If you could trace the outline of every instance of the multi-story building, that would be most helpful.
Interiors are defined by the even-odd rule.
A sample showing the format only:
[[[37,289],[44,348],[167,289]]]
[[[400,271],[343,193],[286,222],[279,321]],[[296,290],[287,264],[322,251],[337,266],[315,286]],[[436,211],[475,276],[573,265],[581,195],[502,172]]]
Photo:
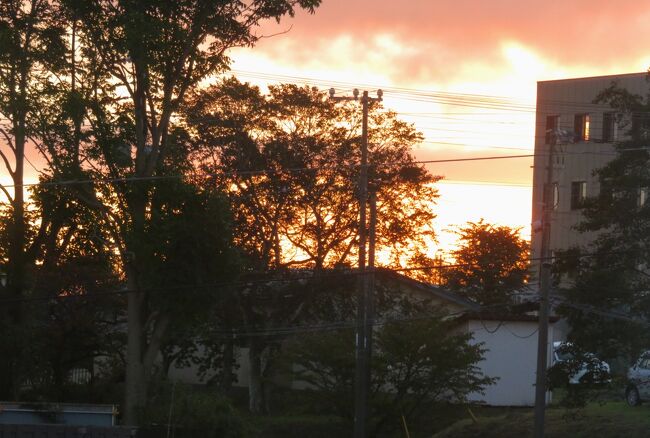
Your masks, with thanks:
[[[628,129],[619,126],[613,109],[606,104],[593,103],[596,96],[615,82],[632,93],[647,96],[650,85],[646,80],[647,73],[628,74],[546,81],[538,82],[537,93],[535,148],[532,211],[532,245],[533,271],[536,276],[539,272],[539,260],[541,253],[541,224],[548,162],[553,142],[552,184],[549,197],[551,212],[551,233],[550,246],[551,254],[557,251],[587,245],[595,236],[579,232],[574,228],[581,220],[581,210],[584,198],[598,195],[600,188],[599,181],[594,171],[602,167],[615,156],[613,143],[623,138]]]

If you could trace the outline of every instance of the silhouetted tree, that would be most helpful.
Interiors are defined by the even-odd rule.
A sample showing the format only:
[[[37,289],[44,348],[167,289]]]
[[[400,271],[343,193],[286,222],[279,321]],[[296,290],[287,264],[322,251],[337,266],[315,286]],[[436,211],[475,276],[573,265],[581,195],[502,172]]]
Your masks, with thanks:
[[[227,50],[233,46],[252,45],[260,38],[254,30],[260,21],[294,14],[295,8],[303,8],[313,11],[320,0],[267,0],[250,3],[231,1],[167,0],[125,1],[99,0],[83,1],[67,0],[69,14],[78,25],[80,50],[88,64],[86,69],[78,69],[79,80],[91,85],[93,95],[75,100],[75,115],[87,118],[91,131],[81,133],[82,143],[66,150],[71,158],[62,169],[55,169],[61,174],[92,180],[129,177],[134,180],[101,187],[91,184],[78,186],[77,196],[98,212],[97,222],[110,233],[110,239],[120,253],[119,268],[128,286],[128,335],[125,406],[125,424],[136,424],[137,412],[147,401],[147,382],[153,360],[158,354],[164,334],[170,326],[170,312],[174,296],[177,300],[183,295],[155,294],[157,288],[170,286],[162,280],[175,279],[175,284],[188,279],[173,274],[171,269],[179,264],[184,268],[195,259],[167,258],[167,254],[157,251],[182,249],[194,256],[200,251],[193,252],[181,239],[189,217],[200,218],[199,213],[214,214],[215,226],[223,225],[221,212],[209,210],[216,207],[197,200],[210,194],[180,182],[161,183],[152,176],[177,175],[192,165],[189,161],[182,162],[184,144],[175,128],[174,116],[190,92],[204,79],[224,71],[228,66]],[[200,242],[202,249],[211,244],[221,245],[220,236]],[[160,276],[162,265],[170,270]]]
[[[1,163],[13,183],[11,188],[0,185],[3,213],[7,215],[4,228],[6,249],[3,253],[2,268],[8,274],[6,287],[0,287],[0,297],[12,300],[11,304],[3,306],[0,314],[0,347],[0,397],[11,398],[15,396],[21,377],[21,347],[20,326],[25,316],[21,309],[21,300],[29,295],[36,253],[30,248],[32,228],[36,224],[29,221],[24,182],[26,159],[26,149],[30,137],[33,133],[32,117],[36,108],[43,103],[39,95],[51,73],[60,71],[64,63],[63,48],[64,30],[57,4],[46,0],[7,0],[0,3],[0,119],[0,141],[4,147],[0,149]]]
[[[456,233],[459,237],[458,247],[450,253],[454,259],[453,267],[439,270],[445,285],[462,295],[474,300],[482,304],[509,304],[512,294],[524,288],[528,277],[529,261],[529,243],[520,237],[520,229],[514,229],[507,226],[493,225],[480,220],[479,222],[470,222],[466,225],[459,228]]]
[[[263,96],[258,88],[230,79],[197,95],[187,109],[187,123],[193,127],[195,141],[201,145],[199,158],[207,172],[217,174],[225,170],[221,183],[227,192],[236,215],[236,232],[237,240],[258,270],[300,267],[319,269],[353,263],[356,255],[358,206],[357,193],[358,168],[360,161],[361,111],[357,103],[334,103],[325,93],[312,88],[293,85],[270,86],[268,96]],[[378,204],[377,249],[387,254],[389,266],[400,266],[406,257],[423,248],[434,237],[431,225],[437,191],[433,185],[438,179],[417,164],[410,150],[423,138],[411,125],[399,120],[394,112],[384,110],[376,103],[371,106],[369,118],[369,154],[371,188],[376,191]]]

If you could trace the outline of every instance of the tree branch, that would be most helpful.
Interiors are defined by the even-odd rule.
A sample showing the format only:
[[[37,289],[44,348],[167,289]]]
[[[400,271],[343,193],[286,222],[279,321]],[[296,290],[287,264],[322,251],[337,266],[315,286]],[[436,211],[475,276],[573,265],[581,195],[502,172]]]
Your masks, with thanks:
[[[7,144],[12,151],[13,152],[15,153],[16,151],[13,141],[11,137],[5,129],[0,127],[0,132],[7,142]]]
[[[3,184],[0,184],[0,190],[4,193],[7,198],[9,202],[13,204],[14,200],[14,199],[10,194]]]
[[[1,157],[4,164],[12,178],[15,178],[15,170],[12,169],[8,158],[5,153],[1,150],[0,151],[0,157]]]

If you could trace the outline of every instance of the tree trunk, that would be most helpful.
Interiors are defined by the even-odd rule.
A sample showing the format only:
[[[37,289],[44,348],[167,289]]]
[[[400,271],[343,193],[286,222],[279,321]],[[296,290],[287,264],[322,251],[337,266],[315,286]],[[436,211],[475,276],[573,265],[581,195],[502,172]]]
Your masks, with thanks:
[[[22,300],[26,288],[25,281],[26,259],[25,255],[26,243],[26,227],[24,197],[24,163],[25,137],[23,125],[19,120],[14,122],[13,126],[15,133],[14,142],[15,167],[12,179],[15,189],[13,200],[10,200],[12,210],[7,263],[8,273],[8,282],[5,291],[5,298],[10,301],[4,306],[2,318],[3,319],[2,334],[4,338],[0,350],[1,359],[0,368],[0,397],[7,399],[15,398],[20,378],[20,360],[22,348],[21,343],[15,336],[22,331],[21,323],[23,318]],[[25,115],[20,114],[23,120]]]
[[[263,413],[264,403],[264,396],[262,378],[262,355],[264,348],[263,342],[259,339],[252,337],[249,346],[249,360],[250,364],[249,371],[249,411],[254,414],[259,414]]]
[[[146,402],[146,387],[147,383],[143,361],[144,353],[144,337],[142,316],[143,312],[142,306],[143,298],[140,292],[135,292],[137,289],[136,282],[129,276],[128,284],[129,286],[127,316],[128,314],[126,373],[125,386],[124,415],[123,422],[125,425],[134,426],[138,425],[139,415]]]
[[[262,381],[263,393],[264,409],[265,413],[271,413],[271,404],[273,387],[274,387],[273,380],[275,369],[273,365],[273,361],[275,354],[275,347],[268,346],[262,358],[262,369],[263,383]]]
[[[232,379],[234,364],[234,341],[232,337],[229,337],[226,341],[224,345],[222,373],[220,385],[220,389],[223,395],[224,395],[228,398],[231,394],[233,382],[233,377]]]

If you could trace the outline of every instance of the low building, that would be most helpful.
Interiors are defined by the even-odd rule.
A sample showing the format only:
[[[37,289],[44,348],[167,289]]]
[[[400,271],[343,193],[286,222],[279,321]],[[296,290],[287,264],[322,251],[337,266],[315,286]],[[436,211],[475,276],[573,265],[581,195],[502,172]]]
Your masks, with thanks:
[[[473,343],[481,343],[486,351],[483,360],[477,365],[486,376],[499,378],[495,384],[487,388],[484,394],[471,394],[471,401],[498,406],[531,406],[534,402],[534,390],[537,350],[537,317],[529,315],[496,314],[482,311],[479,305],[443,288],[416,281],[397,272],[386,269],[379,269],[376,275],[377,287],[396,296],[406,295],[416,300],[425,300],[458,321],[458,331],[471,334]],[[237,386],[249,387],[251,364],[248,359],[248,347],[239,347],[236,355],[239,359],[237,373]],[[201,383],[195,368],[179,368],[172,366],[170,370],[170,378],[192,383]],[[303,389],[304,384],[283,380],[281,384],[290,386],[295,389]],[[355,281],[347,281],[352,296],[355,290]],[[399,311],[397,307],[390,317],[399,318]],[[553,323],[549,328],[549,339],[553,339]],[[550,366],[551,350],[548,354]]]

